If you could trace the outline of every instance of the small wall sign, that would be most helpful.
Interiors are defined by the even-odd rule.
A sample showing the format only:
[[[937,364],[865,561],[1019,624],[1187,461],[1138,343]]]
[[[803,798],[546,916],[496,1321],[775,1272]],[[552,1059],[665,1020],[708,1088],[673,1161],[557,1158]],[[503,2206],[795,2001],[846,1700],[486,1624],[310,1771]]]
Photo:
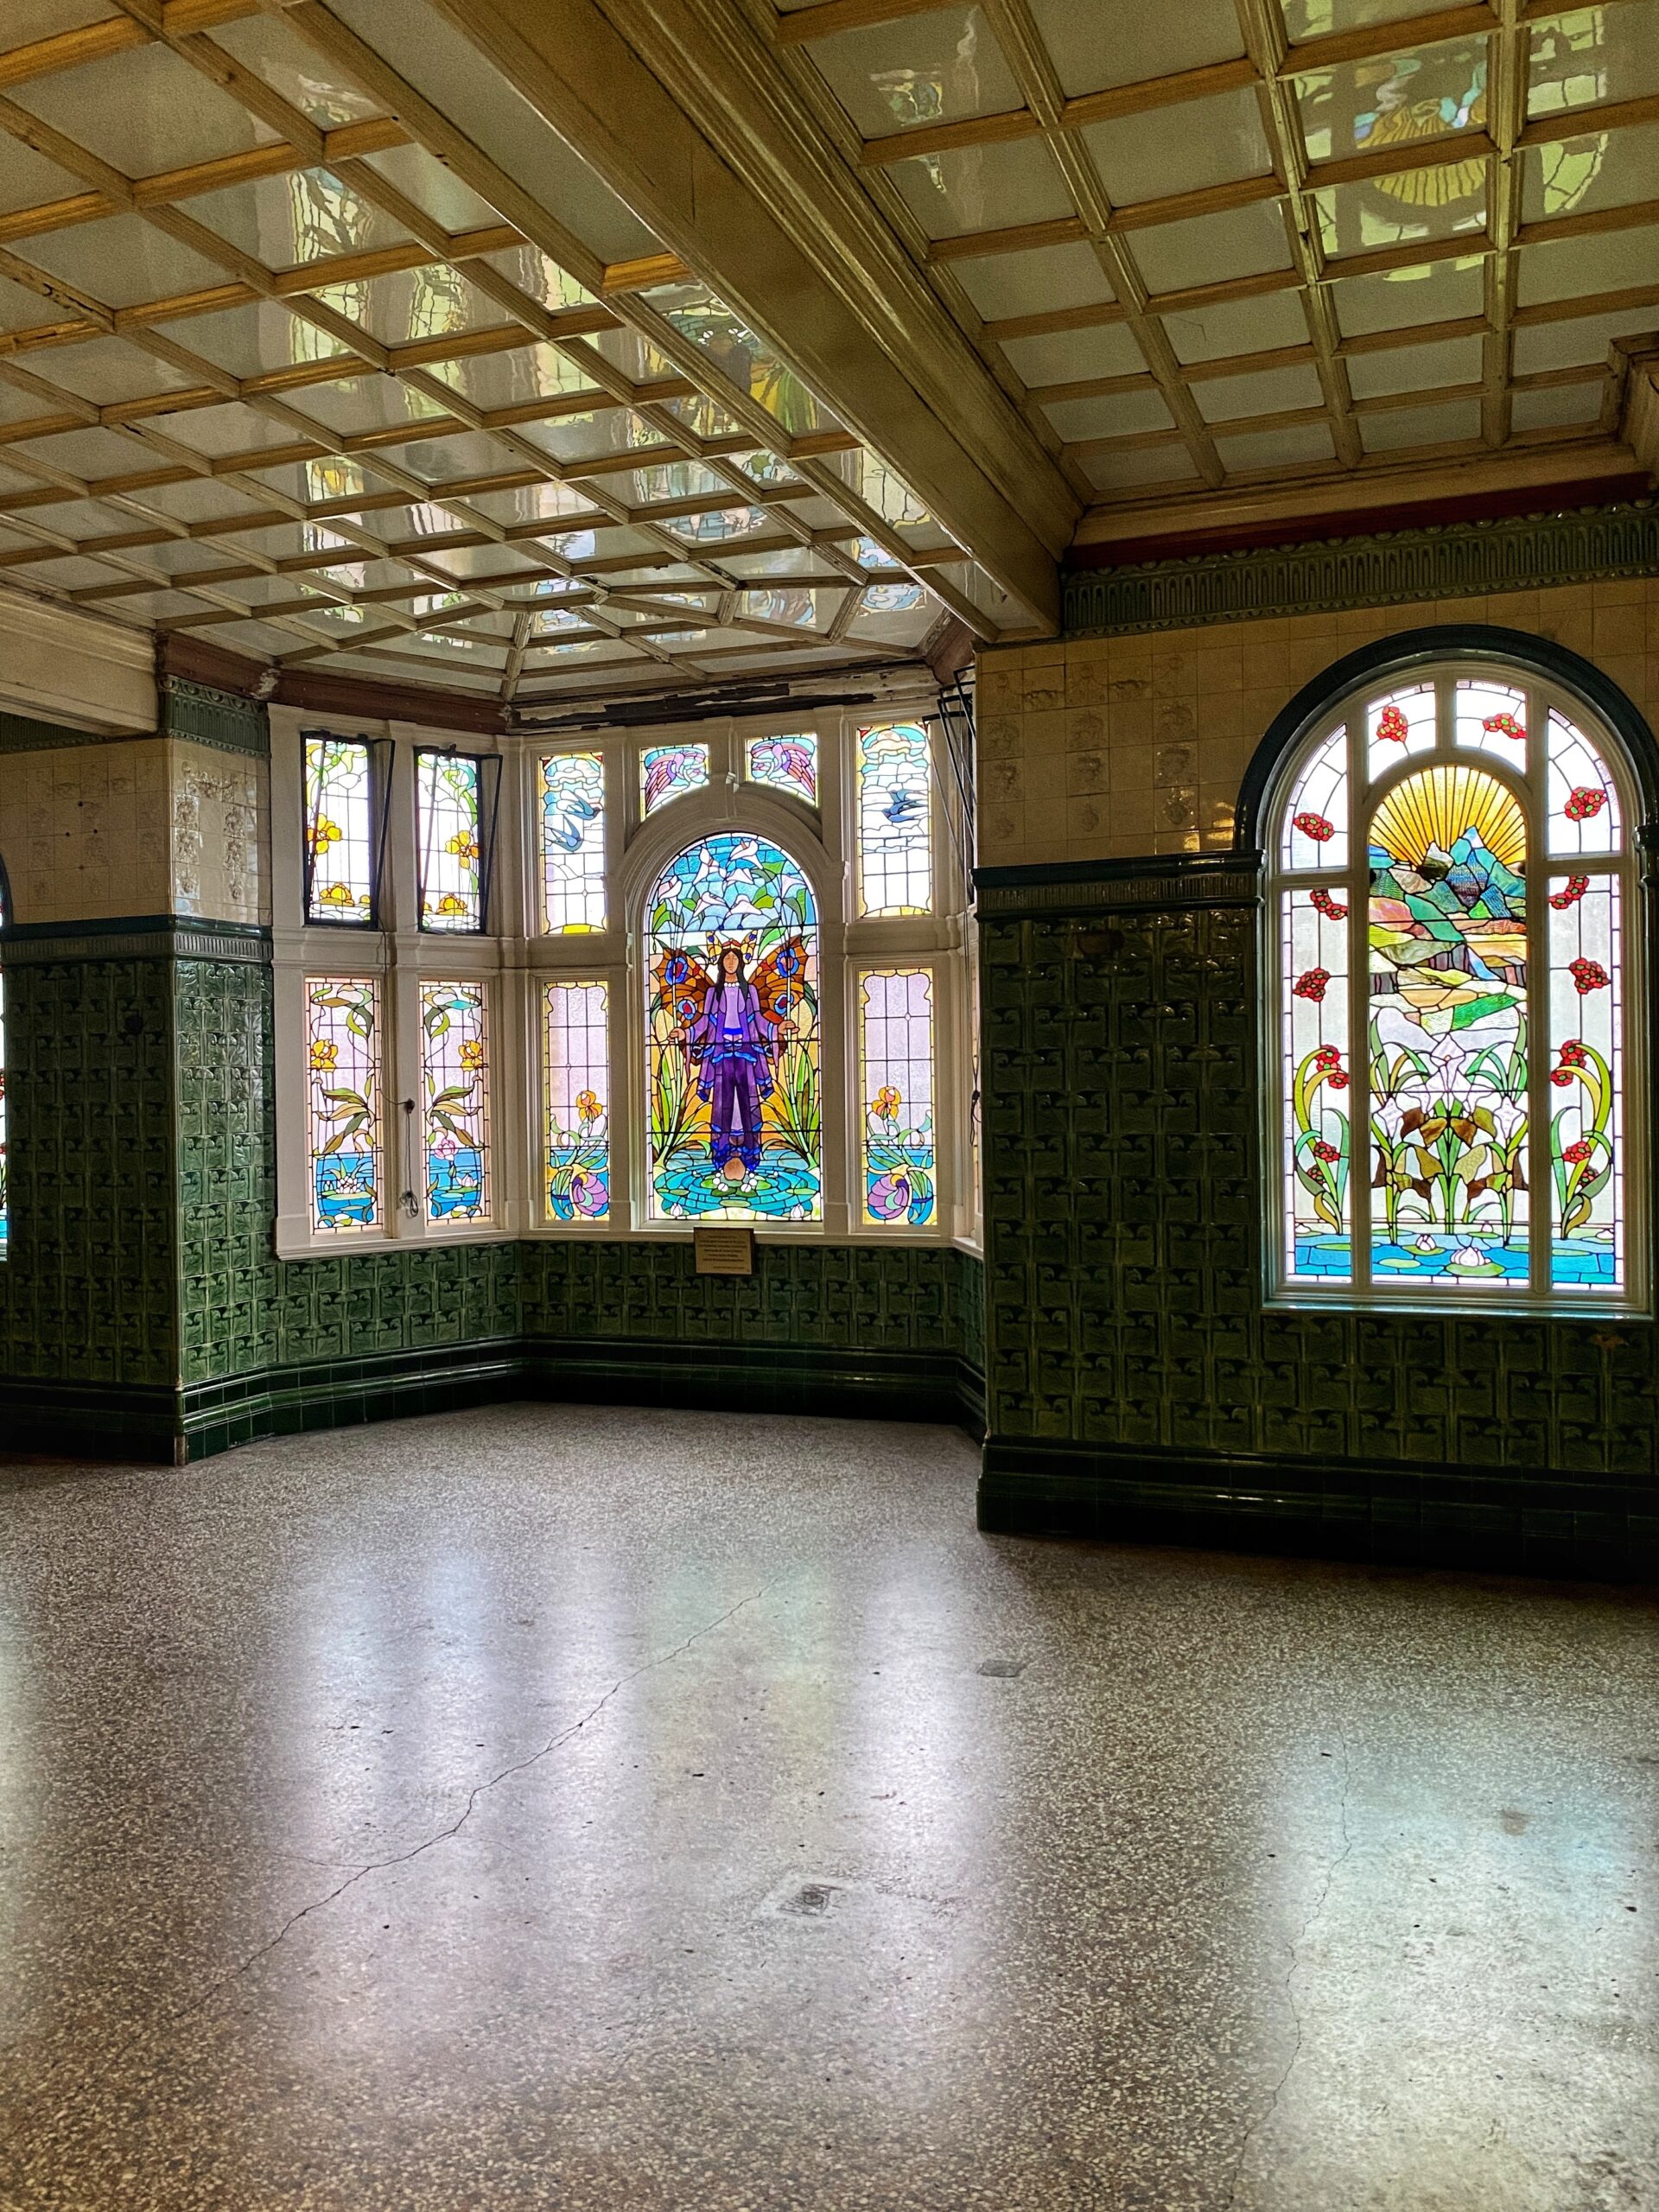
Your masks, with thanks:
[[[753,1230],[747,1226],[698,1226],[693,1230],[696,1274],[751,1277],[755,1271]]]

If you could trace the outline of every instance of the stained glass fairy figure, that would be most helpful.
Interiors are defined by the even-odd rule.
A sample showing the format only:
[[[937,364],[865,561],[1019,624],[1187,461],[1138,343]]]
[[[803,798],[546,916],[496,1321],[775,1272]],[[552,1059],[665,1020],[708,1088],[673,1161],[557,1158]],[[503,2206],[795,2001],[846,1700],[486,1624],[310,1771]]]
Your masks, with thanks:
[[[763,1105],[773,1095],[777,1052],[795,1030],[790,1007],[798,995],[805,963],[805,945],[794,937],[778,945],[748,972],[745,959],[755,946],[753,936],[739,942],[709,940],[714,972],[687,950],[664,953],[658,966],[661,1001],[677,1017],[670,1041],[680,1046],[695,1077],[698,1097],[710,1108],[710,1156],[714,1172],[731,1185],[752,1192],[761,1165]]]

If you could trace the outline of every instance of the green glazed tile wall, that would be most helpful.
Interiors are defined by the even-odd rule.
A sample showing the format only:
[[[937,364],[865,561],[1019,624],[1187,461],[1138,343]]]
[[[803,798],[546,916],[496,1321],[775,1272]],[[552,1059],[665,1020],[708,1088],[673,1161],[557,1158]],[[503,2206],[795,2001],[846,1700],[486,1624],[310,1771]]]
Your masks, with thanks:
[[[175,1372],[177,1334],[175,1198],[169,962],[143,957],[9,967],[6,977],[6,1067],[11,1230],[10,1255],[0,1270],[0,1375],[34,1380],[168,1385]]]
[[[276,1192],[270,970],[250,963],[181,960],[175,971],[179,1097],[179,1198],[181,1230],[181,1379],[189,1385],[311,1361],[515,1337],[759,1344],[960,1354],[976,1363],[981,1343],[979,1263],[968,1255],[941,1248],[770,1247],[753,1281],[696,1277],[684,1243],[542,1240],[277,1262],[270,1251]]]
[[[1555,1472],[1651,1483],[1659,1435],[1659,1343],[1652,1323],[1298,1313],[1264,1307],[1259,1170],[1255,917],[1249,906],[1145,905],[1133,910],[992,920],[982,928],[988,1321],[988,1424],[994,1438],[1153,1453],[1265,1455],[1319,1470],[1341,1462]]]

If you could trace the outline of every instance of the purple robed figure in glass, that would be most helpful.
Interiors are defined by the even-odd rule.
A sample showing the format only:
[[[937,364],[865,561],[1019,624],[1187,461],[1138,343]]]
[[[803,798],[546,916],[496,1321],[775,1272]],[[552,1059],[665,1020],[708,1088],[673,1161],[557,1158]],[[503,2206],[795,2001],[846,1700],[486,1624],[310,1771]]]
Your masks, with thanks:
[[[773,1091],[772,1057],[777,1039],[791,1027],[782,1014],[771,1010],[746,975],[741,948],[728,944],[720,949],[715,976],[704,995],[699,1013],[675,1033],[697,1061],[698,1096],[711,1107],[710,1154],[715,1169],[734,1179],[741,1172],[758,1173],[761,1153],[761,1106]]]

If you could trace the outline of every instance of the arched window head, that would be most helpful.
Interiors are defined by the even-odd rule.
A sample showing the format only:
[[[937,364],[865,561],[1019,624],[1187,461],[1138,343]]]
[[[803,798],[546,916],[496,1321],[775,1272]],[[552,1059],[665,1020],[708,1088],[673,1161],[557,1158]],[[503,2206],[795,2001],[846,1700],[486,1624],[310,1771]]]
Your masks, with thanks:
[[[1273,1021],[1268,1026],[1275,1153],[1269,1182],[1274,1289],[1298,1297],[1454,1305],[1470,1311],[1541,1305],[1592,1313],[1646,1300],[1646,1193],[1637,1121],[1645,1102],[1632,1083],[1640,947],[1630,841],[1637,786],[1619,741],[1580,701],[1545,676],[1469,659],[1357,688],[1316,724],[1280,777],[1268,827]]]
[[[728,832],[702,838],[683,849],[663,869],[648,896],[644,917],[650,1217],[757,1222],[813,1221],[823,1218],[818,928],[812,890],[800,865],[783,849],[754,833]]]

